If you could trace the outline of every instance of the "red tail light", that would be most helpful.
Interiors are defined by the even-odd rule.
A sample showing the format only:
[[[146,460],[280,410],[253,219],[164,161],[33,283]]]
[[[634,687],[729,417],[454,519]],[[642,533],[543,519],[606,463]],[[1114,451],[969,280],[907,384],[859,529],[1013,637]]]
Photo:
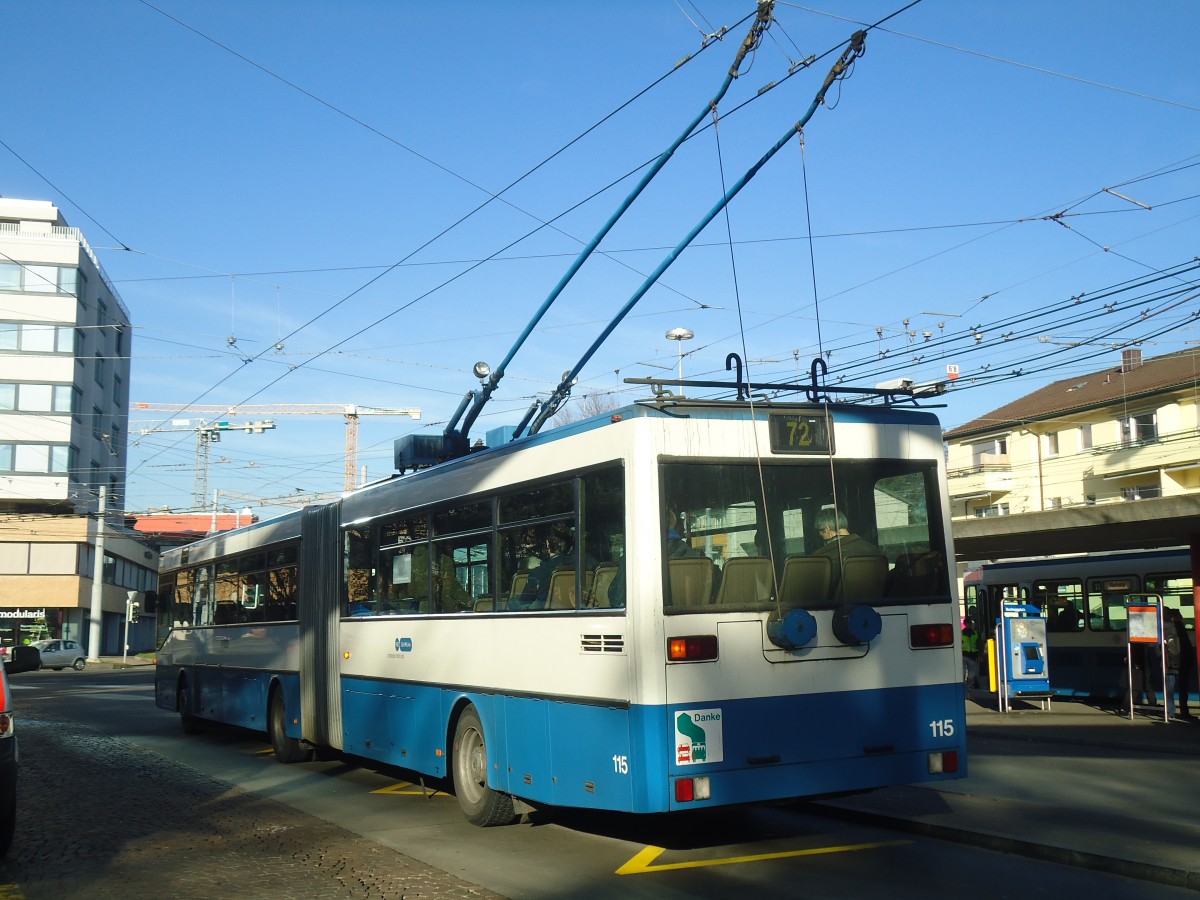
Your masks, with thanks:
[[[715,660],[718,656],[718,643],[716,635],[694,635],[692,636],[673,637],[668,639],[668,660],[674,662]]]
[[[953,625],[946,623],[936,623],[910,626],[910,647],[915,648],[927,648],[952,646],[956,640]]]

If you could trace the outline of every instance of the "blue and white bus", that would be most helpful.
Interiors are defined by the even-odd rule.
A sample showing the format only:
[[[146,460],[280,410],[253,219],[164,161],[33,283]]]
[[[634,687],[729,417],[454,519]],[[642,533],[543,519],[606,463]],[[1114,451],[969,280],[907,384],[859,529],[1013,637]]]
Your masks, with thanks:
[[[988,563],[964,574],[964,591],[968,612],[975,609],[977,626],[990,637],[1005,601],[1034,605],[1047,620],[1047,661],[1051,689],[1058,695],[1113,699],[1122,697],[1127,690],[1128,604],[1134,595],[1151,594],[1160,597],[1166,606],[1180,610],[1194,647],[1196,614],[1191,554],[1188,548],[1069,555]]]
[[[482,826],[509,822],[520,810],[547,805],[651,813],[824,795],[963,776],[966,772],[964,694],[941,431],[935,415],[919,409],[865,404],[694,402],[679,399],[628,407],[371,485],[331,502],[163,553],[156,702],[193,731],[207,720],[266,731],[280,761],[300,761],[320,747],[448,780],[469,820]],[[822,541],[815,522],[831,509],[858,539],[840,555]]]

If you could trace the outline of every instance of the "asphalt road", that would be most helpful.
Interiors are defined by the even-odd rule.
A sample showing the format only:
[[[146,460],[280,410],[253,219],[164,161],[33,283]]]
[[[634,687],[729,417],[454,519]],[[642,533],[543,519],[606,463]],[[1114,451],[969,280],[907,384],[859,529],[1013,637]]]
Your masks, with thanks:
[[[540,810],[518,825],[482,830],[465,823],[454,799],[433,785],[413,784],[411,773],[333,757],[291,767],[275,763],[263,735],[215,726],[196,738],[182,735],[175,716],[154,708],[150,670],[89,670],[29,673],[13,677],[22,753],[18,836],[7,861],[0,866],[0,898],[211,898],[231,893],[243,897],[474,897],[549,898],[799,897],[990,898],[1096,895],[1108,898],[1196,897],[1194,892],[914,834],[871,819],[842,820],[806,803],[733,810],[678,818],[615,816]],[[1004,779],[1006,769],[1027,771],[1030,792],[1054,781],[1053,766],[1092,765],[1081,753],[1056,758],[1035,747],[1030,753],[992,745],[974,752],[972,778]]]

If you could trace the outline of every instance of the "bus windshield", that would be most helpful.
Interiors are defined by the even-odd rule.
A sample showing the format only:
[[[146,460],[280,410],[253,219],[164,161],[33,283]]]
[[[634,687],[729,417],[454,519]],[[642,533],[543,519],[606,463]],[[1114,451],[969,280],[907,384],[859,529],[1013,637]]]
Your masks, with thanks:
[[[821,462],[772,464],[702,462],[664,462],[662,467],[665,575],[664,605],[668,612],[695,612],[708,604],[755,609],[802,605],[812,608],[831,607],[848,601],[881,604],[951,602],[934,464],[893,460]],[[830,562],[815,566],[792,562],[801,558]]]

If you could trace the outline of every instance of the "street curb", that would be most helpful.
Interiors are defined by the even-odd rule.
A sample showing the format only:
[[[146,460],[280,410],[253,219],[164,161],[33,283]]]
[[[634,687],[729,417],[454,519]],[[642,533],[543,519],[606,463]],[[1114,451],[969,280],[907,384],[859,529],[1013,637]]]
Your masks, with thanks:
[[[973,831],[890,815],[886,813],[844,807],[832,802],[815,803],[836,818],[860,824],[882,825],[897,830],[1000,852],[1166,885],[1200,891],[1200,869],[1183,869],[1111,857],[1054,845],[1034,842],[995,832]]]

